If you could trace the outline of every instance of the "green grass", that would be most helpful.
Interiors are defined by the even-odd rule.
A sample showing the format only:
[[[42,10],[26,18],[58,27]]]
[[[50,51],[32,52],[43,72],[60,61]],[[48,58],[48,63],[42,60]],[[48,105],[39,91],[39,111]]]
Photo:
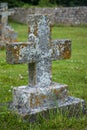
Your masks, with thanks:
[[[68,87],[70,95],[78,97],[83,99],[87,102],[87,29],[84,25],[84,27],[53,27],[52,36],[53,39],[62,38],[66,39],[68,38],[72,40],[72,55],[70,59],[61,61],[53,61],[52,70],[52,75],[53,81],[67,84],[70,86]],[[50,119],[45,119],[41,118],[38,123],[32,124],[25,122],[23,122],[21,118],[17,115],[13,113],[8,111],[6,106],[0,106],[0,130],[42,130],[69,130],[86,130],[87,128],[87,116],[82,116],[79,118],[68,118],[64,117],[60,114],[53,116],[52,115]],[[28,83],[28,71],[27,66],[26,64],[18,65],[11,65],[7,64],[5,59],[6,57],[5,50],[0,50],[0,103],[8,102],[13,99],[12,98],[12,88],[15,86],[27,85]],[[27,26],[25,25],[20,24],[16,23],[11,23],[12,27],[17,31],[19,35],[18,37],[18,41],[27,41]]]

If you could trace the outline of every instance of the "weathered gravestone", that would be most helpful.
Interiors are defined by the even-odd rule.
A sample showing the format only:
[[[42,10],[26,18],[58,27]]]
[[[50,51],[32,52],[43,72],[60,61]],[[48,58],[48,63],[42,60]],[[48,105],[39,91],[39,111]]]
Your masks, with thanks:
[[[7,44],[7,62],[11,64],[17,64],[26,63],[28,64],[29,74],[29,84],[28,86],[24,86],[16,87],[13,89],[13,101],[12,108],[25,118],[28,115],[30,118],[31,116],[35,117],[36,114],[40,112],[45,112],[50,109],[57,109],[57,108],[61,109],[68,110],[69,108],[75,112],[75,114],[79,112],[80,110],[82,111],[84,107],[84,101],[77,98],[72,97],[68,96],[68,94],[67,85],[58,83],[52,82],[52,77],[51,73],[52,61],[55,60],[65,59],[70,58],[71,52],[71,41],[67,39],[68,40],[51,40],[51,31],[50,22],[47,16],[45,15],[34,15],[36,16],[31,15],[30,17],[29,15],[28,27],[29,33],[28,42],[16,42]]]
[[[8,16],[14,13],[14,11],[12,10],[8,10],[8,4],[6,3],[0,3],[0,47],[1,49],[4,45],[5,47],[6,42],[9,41],[16,41],[17,37],[17,33],[15,32],[14,31],[9,25],[8,27]]]

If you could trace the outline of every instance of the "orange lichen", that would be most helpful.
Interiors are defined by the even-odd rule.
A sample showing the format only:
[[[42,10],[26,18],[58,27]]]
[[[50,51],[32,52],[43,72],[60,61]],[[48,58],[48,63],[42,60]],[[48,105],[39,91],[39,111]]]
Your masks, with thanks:
[[[67,44],[64,46],[64,50],[61,55],[63,56],[63,59],[67,59],[70,58],[71,54],[70,46]]]
[[[48,98],[47,97],[47,96],[43,94],[37,95],[31,94],[30,101],[30,106],[33,108],[40,106],[41,106],[42,102],[43,104],[44,99]]]
[[[62,54],[64,59],[66,59],[70,58],[71,55],[70,51],[66,50],[68,51],[66,51]]]
[[[37,95],[31,94],[30,101],[30,107],[33,108],[34,108],[40,105],[41,104],[40,97]]]
[[[19,55],[19,46],[14,46],[16,47],[15,50],[13,46],[11,52],[12,50],[12,54],[15,58],[15,63],[18,63]]]
[[[34,35],[37,36],[38,30],[38,26],[36,25],[34,29]]]
[[[43,94],[41,94],[41,99],[43,99],[47,98],[47,96]]]

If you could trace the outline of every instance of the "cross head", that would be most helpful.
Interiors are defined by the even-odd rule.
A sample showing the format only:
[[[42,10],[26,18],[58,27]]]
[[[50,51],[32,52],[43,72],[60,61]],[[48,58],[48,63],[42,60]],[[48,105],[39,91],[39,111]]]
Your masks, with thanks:
[[[3,36],[5,32],[5,28],[8,24],[8,16],[9,16],[15,12],[12,10],[8,10],[8,4],[6,3],[0,3],[0,36]]]
[[[70,58],[71,54],[71,41],[67,39],[63,40],[64,39],[52,40],[51,37],[51,23],[47,15],[42,15],[38,14],[40,15],[29,15],[28,22],[28,42],[20,42],[8,43],[6,46],[6,54],[7,54],[6,58],[8,63],[13,64],[17,64],[26,63],[28,64],[29,76],[29,86],[34,86],[39,87],[37,86],[43,87],[47,87],[52,84],[52,75],[51,73],[52,61],[55,60],[67,59]]]

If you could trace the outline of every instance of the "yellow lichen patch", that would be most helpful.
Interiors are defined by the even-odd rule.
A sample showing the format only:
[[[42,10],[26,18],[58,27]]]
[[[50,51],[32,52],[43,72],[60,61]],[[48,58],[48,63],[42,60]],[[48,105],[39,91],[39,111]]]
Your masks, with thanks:
[[[47,96],[43,94],[38,95],[32,94],[31,93],[30,102],[30,107],[34,108],[37,107],[41,106],[44,101],[45,98],[46,100]]]
[[[19,46],[21,47],[24,48],[22,47],[27,47],[27,43],[23,43]]]
[[[20,48],[23,48],[27,46],[27,44],[26,43],[22,43],[18,45],[16,43],[13,47],[12,45],[12,50],[9,51],[12,51],[12,54],[15,60],[15,63],[18,63],[19,57]]]
[[[15,57],[15,63],[18,63],[19,55],[19,48],[20,50],[19,46],[15,45],[17,46],[12,47],[12,51],[11,49],[13,57]]]
[[[38,30],[38,26],[36,25],[34,29],[34,35],[37,36]]]
[[[67,51],[63,53],[63,58],[66,59],[70,58],[71,54],[70,51],[67,50]]]
[[[64,45],[64,51],[63,49],[62,55],[63,59],[66,59],[70,58],[71,54],[70,47],[66,45],[65,47]]]
[[[35,98],[35,106],[39,106],[41,104],[40,99],[38,95],[36,95]]]
[[[56,96],[58,96],[60,92],[61,91],[59,91],[56,89],[54,89],[53,92]]]
[[[40,106],[41,102],[40,101],[40,97],[37,95],[31,94],[30,101],[30,107],[32,108],[36,108],[34,107]]]
[[[47,99],[47,96],[43,94],[41,94],[41,98],[43,101],[46,97]]]

